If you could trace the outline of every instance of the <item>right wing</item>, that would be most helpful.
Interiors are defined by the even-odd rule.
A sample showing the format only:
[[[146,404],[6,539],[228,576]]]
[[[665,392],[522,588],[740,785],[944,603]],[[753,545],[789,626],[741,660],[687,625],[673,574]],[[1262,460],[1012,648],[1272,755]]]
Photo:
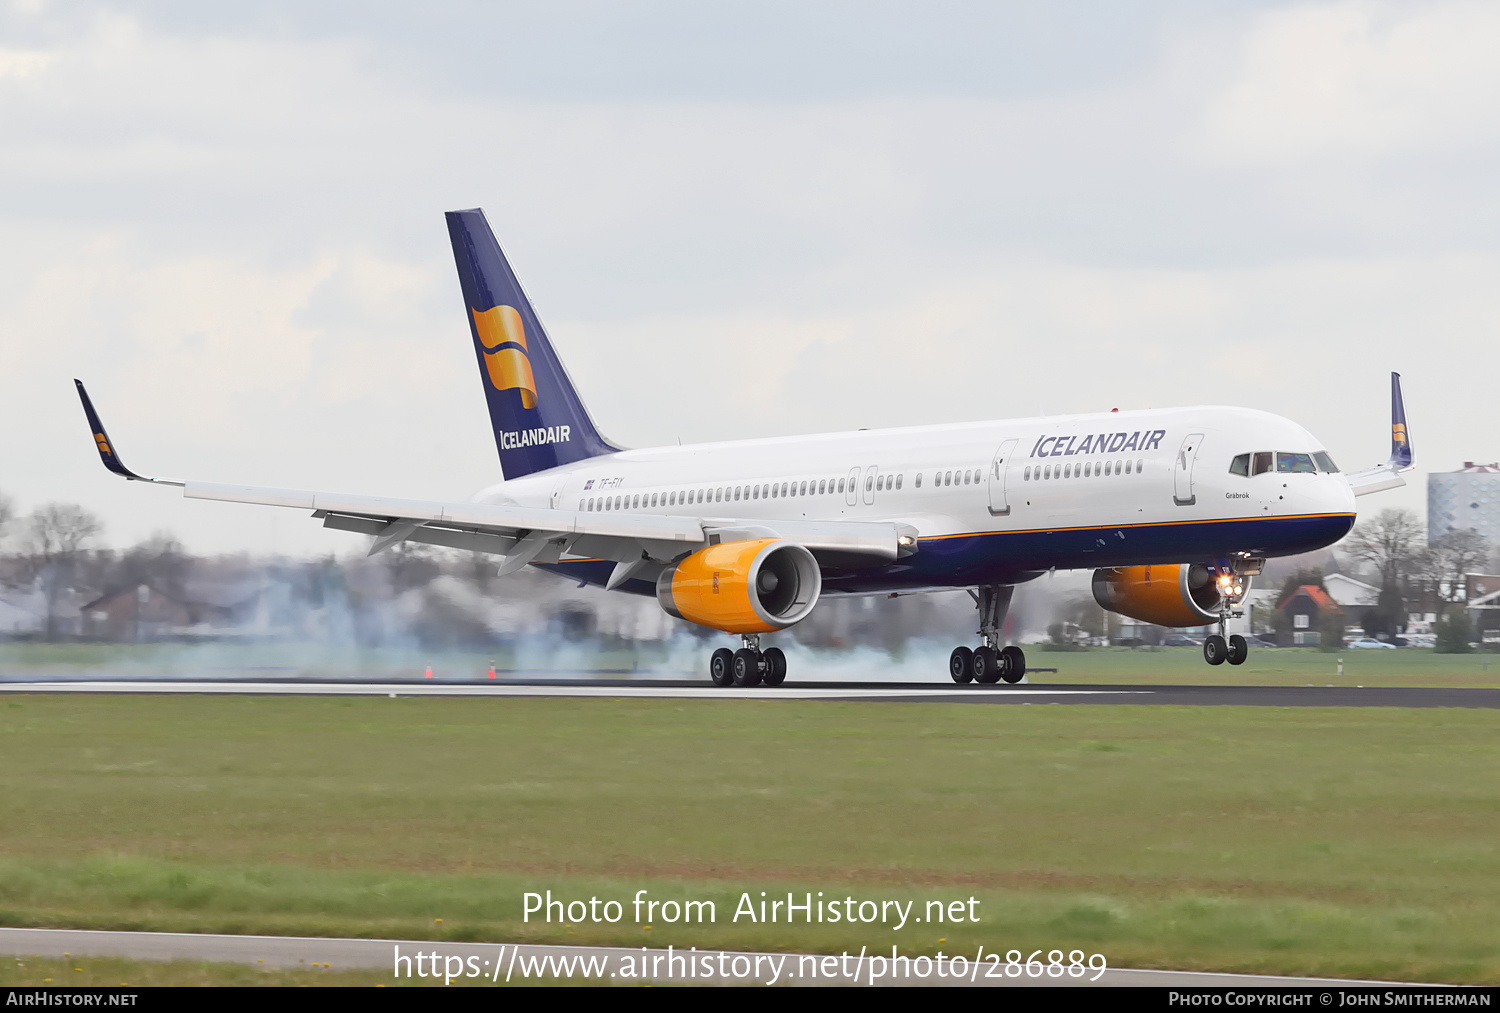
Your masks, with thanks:
[[[1383,465],[1345,475],[1357,497],[1404,486],[1403,472],[1414,470],[1414,458],[1407,428],[1399,373],[1392,372],[1391,377],[1392,442],[1390,458]]]

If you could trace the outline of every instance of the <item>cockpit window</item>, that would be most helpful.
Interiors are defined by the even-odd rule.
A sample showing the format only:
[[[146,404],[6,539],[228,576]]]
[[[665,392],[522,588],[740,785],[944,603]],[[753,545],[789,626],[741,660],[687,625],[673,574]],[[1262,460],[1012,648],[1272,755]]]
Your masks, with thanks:
[[[1277,452],[1277,473],[1315,473],[1317,469],[1310,454],[1304,454]]]
[[[1253,463],[1252,474],[1257,475],[1271,471],[1273,467],[1273,463],[1274,455],[1270,452],[1258,452],[1253,455]]]
[[[1231,463],[1229,470],[1231,474],[1248,478],[1249,470],[1250,454],[1246,453],[1235,457]]]
[[[1338,469],[1331,457],[1326,451],[1313,453],[1313,457],[1318,467],[1319,471],[1329,473],[1337,473]]]

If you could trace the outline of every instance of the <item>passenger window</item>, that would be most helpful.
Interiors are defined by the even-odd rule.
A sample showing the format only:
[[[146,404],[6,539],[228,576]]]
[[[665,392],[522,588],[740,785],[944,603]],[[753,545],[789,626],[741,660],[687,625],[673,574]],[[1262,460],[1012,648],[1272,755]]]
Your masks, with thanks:
[[[838,484],[838,492],[843,493],[845,490],[846,479],[839,479]]]
[[[1270,472],[1273,467],[1273,454],[1270,452],[1257,452],[1253,455],[1252,464],[1252,476]]]
[[[1138,459],[1136,462],[1136,472],[1139,473],[1143,471],[1144,465],[1143,459]]]
[[[873,477],[867,476],[865,490],[869,491],[873,488],[873,484],[874,480]]]
[[[1231,463],[1229,470],[1231,474],[1243,477],[1249,477],[1249,472],[1250,454],[1246,453],[1235,457]]]
[[[1316,468],[1310,454],[1285,453],[1277,452],[1277,473],[1316,473]]]
[[[1125,465],[1125,474],[1130,474],[1132,470],[1132,462],[1126,460]]]
[[[1337,473],[1338,469],[1327,452],[1316,452],[1313,456],[1319,470],[1328,473]]]
[[[1052,476],[1052,467],[1049,463],[1049,465],[1045,466],[1044,475],[1044,479],[1050,480]]]
[[[921,473],[916,473],[915,478],[915,488],[920,489],[922,484],[922,477]]]
[[[896,477],[895,487],[898,491],[902,489],[903,480],[904,474],[898,473]]]

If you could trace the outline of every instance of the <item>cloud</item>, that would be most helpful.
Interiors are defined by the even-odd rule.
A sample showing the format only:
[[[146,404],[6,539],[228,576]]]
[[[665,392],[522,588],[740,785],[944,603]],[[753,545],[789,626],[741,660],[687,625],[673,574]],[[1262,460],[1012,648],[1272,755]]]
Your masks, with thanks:
[[[1208,107],[1203,139],[1206,150],[1225,158],[1273,163],[1328,156],[1351,158],[1391,156],[1422,148],[1465,149],[1495,142],[1500,133],[1500,64],[1494,59],[1496,39],[1500,37],[1500,9],[1486,3],[1462,2],[1408,4],[1348,2],[1329,4],[1305,4],[1269,11],[1256,18],[1243,40],[1235,81]]]

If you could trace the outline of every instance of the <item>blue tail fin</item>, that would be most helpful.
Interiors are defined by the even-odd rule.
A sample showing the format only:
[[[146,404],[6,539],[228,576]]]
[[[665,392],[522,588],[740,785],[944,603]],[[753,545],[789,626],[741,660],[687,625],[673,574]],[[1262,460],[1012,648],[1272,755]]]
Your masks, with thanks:
[[[1414,458],[1412,447],[1407,429],[1406,418],[1400,383],[1400,373],[1391,372],[1391,383],[1392,445],[1390,463],[1399,469],[1404,470],[1412,467]]]
[[[447,222],[465,302],[466,314],[478,361],[503,472],[506,480],[617,451],[596,429],[480,209],[447,212]]]

